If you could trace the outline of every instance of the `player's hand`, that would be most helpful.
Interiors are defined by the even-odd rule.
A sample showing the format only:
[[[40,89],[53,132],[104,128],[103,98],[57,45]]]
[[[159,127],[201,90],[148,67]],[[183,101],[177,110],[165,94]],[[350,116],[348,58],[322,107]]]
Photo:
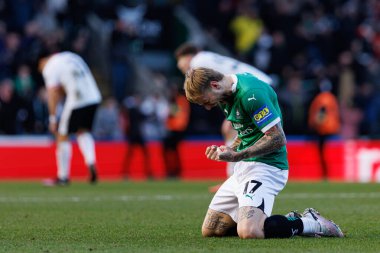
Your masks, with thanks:
[[[218,157],[218,153],[220,153],[220,148],[216,145],[211,145],[213,146],[208,146],[206,149],[206,150],[205,154],[207,158],[212,160],[219,161]]]
[[[225,161],[229,162],[236,161],[234,160],[237,153],[231,148],[223,145],[221,146],[212,145],[212,146],[207,147],[206,150],[205,154],[207,157],[209,159],[217,161]]]
[[[49,122],[49,130],[52,134],[56,135],[57,134],[58,124],[57,122]]]
[[[235,150],[230,147],[224,146],[220,146],[219,149],[218,156],[218,160],[221,161],[231,162],[235,162],[239,161],[238,154]]]

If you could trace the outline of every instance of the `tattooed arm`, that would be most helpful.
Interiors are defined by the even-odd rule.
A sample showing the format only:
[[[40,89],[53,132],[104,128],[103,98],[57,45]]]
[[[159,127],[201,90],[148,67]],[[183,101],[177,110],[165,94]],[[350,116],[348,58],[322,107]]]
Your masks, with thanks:
[[[260,156],[271,153],[277,150],[286,144],[286,138],[282,128],[281,123],[278,123],[267,131],[265,133],[263,137],[258,140],[255,144],[248,148],[244,150],[239,152],[235,152],[231,149],[228,149],[227,151],[220,154],[219,157],[220,160],[234,162],[243,160],[248,158]]]
[[[234,150],[235,151],[237,151],[237,149],[241,142],[241,139],[237,136],[236,136],[233,142],[230,146],[230,148]]]

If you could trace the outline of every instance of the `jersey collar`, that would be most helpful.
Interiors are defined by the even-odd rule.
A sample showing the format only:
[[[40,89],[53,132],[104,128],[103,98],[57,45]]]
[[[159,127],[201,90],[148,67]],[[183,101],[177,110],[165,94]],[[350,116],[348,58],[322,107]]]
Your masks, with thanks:
[[[230,75],[233,80],[232,88],[232,92],[235,93],[236,91],[237,84],[238,80],[237,76],[235,74],[231,74],[233,75]]]

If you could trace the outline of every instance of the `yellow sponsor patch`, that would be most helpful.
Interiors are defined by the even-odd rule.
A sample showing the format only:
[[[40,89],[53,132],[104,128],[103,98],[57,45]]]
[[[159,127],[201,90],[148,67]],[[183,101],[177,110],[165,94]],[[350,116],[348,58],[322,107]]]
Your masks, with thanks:
[[[260,127],[266,124],[266,123],[271,121],[275,115],[271,112],[267,105],[264,105],[256,111],[254,112],[253,117],[253,118],[259,127]]]
[[[259,121],[267,115],[269,114],[269,109],[266,107],[264,108],[254,115],[254,119],[257,121]]]

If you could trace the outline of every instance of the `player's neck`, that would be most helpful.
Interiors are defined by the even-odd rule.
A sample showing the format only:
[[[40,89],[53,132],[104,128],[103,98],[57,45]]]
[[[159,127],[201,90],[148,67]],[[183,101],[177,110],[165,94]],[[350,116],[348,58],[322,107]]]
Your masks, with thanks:
[[[232,88],[234,83],[234,79],[229,75],[226,75],[222,80],[223,85],[222,83],[222,85],[225,87],[225,91],[229,93],[229,94],[232,93]]]

